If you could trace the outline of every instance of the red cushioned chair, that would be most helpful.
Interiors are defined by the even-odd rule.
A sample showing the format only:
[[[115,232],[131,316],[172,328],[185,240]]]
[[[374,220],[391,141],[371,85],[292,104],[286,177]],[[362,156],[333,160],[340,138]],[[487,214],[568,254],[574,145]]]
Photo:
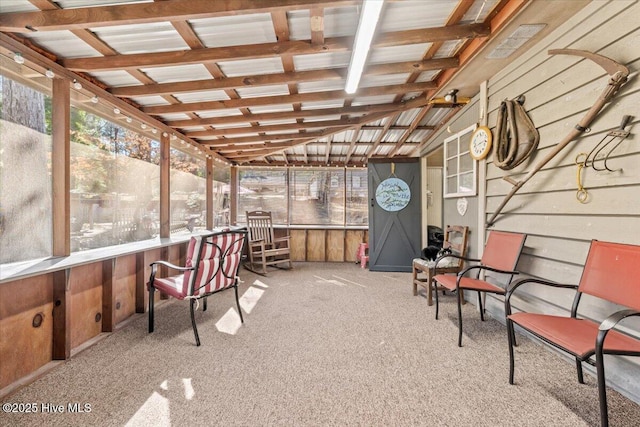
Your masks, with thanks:
[[[238,275],[243,247],[246,239],[246,231],[225,231],[191,238],[187,251],[185,267],[176,266],[165,261],[156,261],[151,264],[152,271],[148,285],[149,295],[149,333],[154,332],[154,291],[158,290],[180,300],[190,299],[191,320],[197,346],[201,346],[195,320],[195,312],[198,300],[204,299],[203,311],[206,311],[206,297],[226,289],[234,288],[237,307],[242,323],[243,319],[239,303],[238,292]],[[157,269],[160,264],[171,269],[184,272],[180,275],[163,278],[156,277]]]
[[[498,231],[490,231],[481,260],[449,255],[463,260],[480,263],[466,268],[455,275],[438,274],[433,277],[433,284],[435,288],[436,310],[436,320],[438,315],[439,305],[437,287],[440,286],[450,291],[455,291],[457,295],[458,321],[459,331],[458,346],[462,347],[462,315],[463,291],[478,291],[478,307],[480,311],[481,320],[484,321],[484,309],[482,303],[482,292],[503,295],[507,292],[505,288],[480,279],[480,271],[487,271],[509,275],[508,283],[510,283],[514,275],[519,274],[515,269],[526,239],[526,234]],[[468,272],[476,271],[475,278],[467,277]]]
[[[603,358],[604,354],[631,356],[640,356],[640,339],[614,329],[623,319],[640,315],[640,246],[605,242],[592,240],[579,285],[561,284],[540,279],[530,278],[517,281],[510,288],[505,297],[505,305],[509,342],[510,369],[509,380],[510,384],[514,384],[514,323],[553,346],[573,356],[575,359],[579,383],[583,383],[582,361],[596,366],[599,395],[601,426],[608,426],[608,415],[604,363]],[[511,299],[515,290],[526,283],[533,283],[560,288],[568,288],[576,290],[570,316],[559,316],[536,313],[519,312],[512,314]],[[578,318],[578,307],[583,293],[628,308],[616,311],[600,323],[584,318]],[[595,356],[595,363],[591,360]]]

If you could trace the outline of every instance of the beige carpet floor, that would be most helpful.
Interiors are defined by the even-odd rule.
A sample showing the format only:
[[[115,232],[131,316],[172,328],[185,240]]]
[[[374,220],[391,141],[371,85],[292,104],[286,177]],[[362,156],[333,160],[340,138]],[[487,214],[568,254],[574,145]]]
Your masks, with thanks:
[[[524,338],[516,351],[516,385],[508,385],[508,352],[505,327],[494,319],[481,322],[473,304],[464,306],[465,328],[463,348],[457,348],[456,304],[452,296],[442,298],[440,321],[434,320],[434,307],[428,307],[424,296],[412,296],[410,273],[373,273],[354,264],[297,263],[292,271],[273,270],[266,278],[241,269],[245,323],[237,328],[233,290],[210,297],[208,310],[196,312],[202,346],[196,348],[190,322],[187,302],[169,301],[156,308],[156,332],[148,335],[146,316],[140,316],[118,331],[80,353],[35,382],[4,398],[2,402],[34,403],[49,411],[62,404],[64,413],[0,414],[0,425],[5,426],[348,426],[594,426],[600,424],[595,379],[587,374],[585,386],[577,383],[574,364]],[[640,426],[640,405],[609,389],[610,426]],[[90,412],[69,412],[68,403],[89,404]]]

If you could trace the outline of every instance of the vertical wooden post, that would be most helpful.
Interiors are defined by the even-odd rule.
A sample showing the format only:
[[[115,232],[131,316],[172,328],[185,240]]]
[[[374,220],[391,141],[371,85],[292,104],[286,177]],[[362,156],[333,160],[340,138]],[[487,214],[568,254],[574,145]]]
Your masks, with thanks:
[[[163,132],[161,136],[160,147],[160,238],[168,238],[170,235],[170,140],[168,134],[166,137]]]
[[[136,255],[136,274],[135,313],[145,313],[148,301],[148,293],[146,287],[147,278],[145,272],[145,252],[138,252]]]
[[[71,353],[71,337],[70,318],[71,308],[68,300],[68,296],[70,269],[53,272],[53,301],[54,305],[53,312],[53,332],[52,355],[52,360],[65,360],[69,358]]]
[[[70,89],[68,80],[54,77],[52,85],[52,190],[53,194],[52,203],[52,224],[53,228],[52,241],[52,256],[68,256],[70,252],[70,144]]]
[[[214,170],[213,159],[209,155],[206,159],[206,228],[209,230],[213,229],[214,225],[214,217],[213,204],[214,196],[213,191],[214,187],[213,182],[214,178],[213,177]]]
[[[114,290],[116,270],[116,262],[117,258],[113,258],[102,261],[102,332],[113,332],[115,325],[115,294]]]
[[[239,172],[237,166],[231,166],[230,171],[230,192],[229,196],[230,204],[230,225],[237,225],[237,207],[239,184]]]

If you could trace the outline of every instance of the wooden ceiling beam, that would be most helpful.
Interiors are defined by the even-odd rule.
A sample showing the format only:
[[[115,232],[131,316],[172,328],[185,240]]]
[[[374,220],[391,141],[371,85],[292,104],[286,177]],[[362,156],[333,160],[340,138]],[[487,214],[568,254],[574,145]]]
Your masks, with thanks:
[[[156,96],[164,94],[173,94],[185,92],[194,92],[232,89],[273,85],[292,84],[301,82],[325,80],[336,80],[345,79],[347,74],[347,68],[300,71],[294,71],[277,74],[270,74],[224,78],[218,78],[210,80],[202,80],[156,84],[114,87],[109,91],[114,95],[120,97]],[[373,65],[366,68],[363,74],[368,76],[420,72],[431,70],[438,70],[457,67],[460,63],[456,57],[425,60]]]
[[[348,94],[342,90],[330,91],[307,93],[291,95],[268,96],[216,101],[209,101],[171,105],[142,107],[140,110],[147,114],[155,115],[203,111],[248,107],[291,104],[297,102],[307,102],[326,101],[346,98],[353,95]],[[390,95],[399,93],[422,92],[426,90],[436,88],[435,84],[431,82],[422,82],[420,83],[404,84],[362,88],[358,90],[356,96],[360,97],[367,96],[375,96]]]
[[[144,3],[89,7],[55,10],[43,12],[27,12],[9,13],[0,15],[0,31],[7,32],[27,33],[33,31],[49,31],[72,30],[111,26],[145,24],[158,22],[182,20],[189,20],[260,13],[269,13],[279,10],[293,10],[308,9],[319,4],[317,0],[244,0],[222,1],[200,0],[167,0],[154,3]],[[358,2],[355,0],[324,0],[320,4],[331,7],[348,6]]]
[[[65,59],[61,60],[62,65],[69,69],[76,71],[100,71],[119,70],[131,68],[164,67],[174,65],[181,65],[247,59],[267,58],[283,55],[298,55],[348,51],[352,49],[352,37],[325,38],[324,44],[313,44],[307,40],[298,40],[282,42],[198,49],[163,52],[119,55],[107,57],[89,57]],[[484,24],[471,24],[445,27],[440,27],[384,33],[375,38],[373,48],[397,46],[482,37],[489,35],[491,30],[489,26]]]

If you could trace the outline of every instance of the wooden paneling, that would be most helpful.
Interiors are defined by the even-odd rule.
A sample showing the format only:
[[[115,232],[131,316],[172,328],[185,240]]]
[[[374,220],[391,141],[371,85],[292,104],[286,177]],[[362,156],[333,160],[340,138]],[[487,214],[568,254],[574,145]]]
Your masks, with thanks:
[[[291,238],[290,242],[291,246],[291,257],[292,261],[306,261],[306,230],[290,230],[290,234]]]
[[[340,262],[344,261],[345,257],[345,230],[327,230],[326,235],[326,261],[333,262]]]
[[[357,253],[360,243],[368,243],[368,232],[365,230],[346,230],[345,235],[345,256],[344,260],[348,262],[356,262],[357,258]]]
[[[325,230],[307,230],[307,245],[306,249],[307,255],[307,261],[326,261],[326,249]]]
[[[40,368],[52,360],[53,324],[53,279],[51,274],[0,284],[0,342],[0,389]]]
[[[70,305],[70,318],[69,327],[71,331],[70,344],[72,349],[77,347],[86,341],[100,334],[102,330],[102,262],[94,263],[75,267],[71,269],[69,280],[68,300]]]
[[[126,319],[136,312],[136,254],[131,255],[120,257],[116,259],[116,267],[114,284],[115,316],[115,325]]]

